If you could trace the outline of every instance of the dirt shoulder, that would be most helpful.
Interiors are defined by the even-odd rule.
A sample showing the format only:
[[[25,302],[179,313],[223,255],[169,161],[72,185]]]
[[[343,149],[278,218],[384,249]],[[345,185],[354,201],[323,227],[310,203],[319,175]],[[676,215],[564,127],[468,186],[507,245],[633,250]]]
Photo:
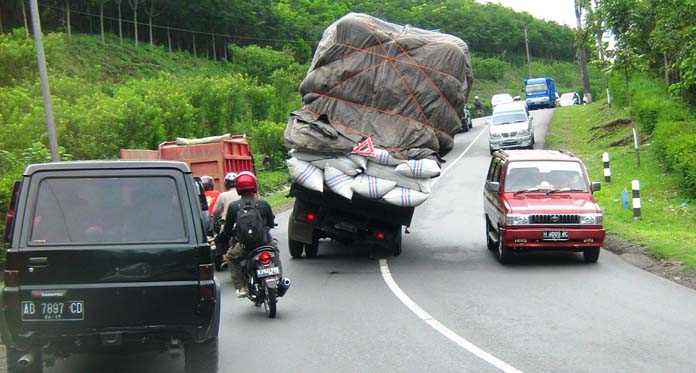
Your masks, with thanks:
[[[696,290],[696,271],[686,267],[682,261],[661,258],[649,252],[646,247],[627,242],[610,235],[607,235],[604,242],[603,248],[608,250],[618,255],[627,262],[638,267],[664,278],[690,288]]]

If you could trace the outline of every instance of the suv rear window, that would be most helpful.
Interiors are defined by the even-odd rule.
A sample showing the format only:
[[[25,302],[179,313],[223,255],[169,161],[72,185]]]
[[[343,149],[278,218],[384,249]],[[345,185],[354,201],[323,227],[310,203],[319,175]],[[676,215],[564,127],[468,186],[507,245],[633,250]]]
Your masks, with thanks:
[[[162,242],[186,242],[187,238],[176,182],[170,177],[131,177],[47,178],[42,180],[39,187],[30,238],[31,244],[111,243]]]

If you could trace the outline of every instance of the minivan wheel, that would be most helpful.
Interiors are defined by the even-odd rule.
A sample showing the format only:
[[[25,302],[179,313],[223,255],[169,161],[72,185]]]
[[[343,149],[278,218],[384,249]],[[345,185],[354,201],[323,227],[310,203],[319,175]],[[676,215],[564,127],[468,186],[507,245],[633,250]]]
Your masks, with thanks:
[[[23,368],[18,365],[18,361],[21,357],[27,353],[10,347],[6,347],[7,369],[8,373],[43,373],[43,357],[41,349],[39,348],[34,349],[33,357],[33,361],[29,367]]]
[[[503,237],[499,233],[498,242],[498,258],[500,263],[503,264],[507,264],[511,262],[513,257],[513,254],[511,249],[504,245],[504,241]]]
[[[201,343],[197,343],[191,340],[187,341],[184,346],[185,362],[185,372],[190,373],[213,373],[218,371],[217,367],[218,363],[218,338],[216,337]]]
[[[586,248],[583,250],[583,254],[584,260],[586,263],[597,263],[600,252],[600,248],[598,247],[589,247],[591,248]]]

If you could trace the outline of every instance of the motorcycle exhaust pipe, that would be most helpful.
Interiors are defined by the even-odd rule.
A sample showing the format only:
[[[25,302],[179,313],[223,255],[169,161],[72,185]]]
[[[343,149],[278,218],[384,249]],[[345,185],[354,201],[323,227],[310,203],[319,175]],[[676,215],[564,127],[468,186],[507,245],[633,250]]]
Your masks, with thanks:
[[[18,359],[17,364],[21,369],[25,369],[31,366],[34,361],[34,352],[32,351],[25,354]]]
[[[278,295],[281,297],[285,295],[286,291],[287,291],[291,284],[290,280],[287,278],[283,278],[280,283]]]

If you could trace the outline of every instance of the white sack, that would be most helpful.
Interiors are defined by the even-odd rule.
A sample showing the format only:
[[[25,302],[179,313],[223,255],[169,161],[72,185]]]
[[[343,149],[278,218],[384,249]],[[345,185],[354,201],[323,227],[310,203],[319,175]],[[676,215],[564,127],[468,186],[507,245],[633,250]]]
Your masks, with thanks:
[[[429,194],[424,193],[420,192],[410,189],[400,187],[396,187],[388,193],[384,195],[383,200],[391,204],[398,206],[409,207],[413,207],[417,206],[421,204],[429,198]]]
[[[392,181],[376,177],[363,174],[356,177],[351,186],[354,192],[364,197],[375,199],[379,199],[395,187],[396,183]]]
[[[410,160],[396,166],[395,171],[403,176],[421,178],[431,177],[430,178],[439,176],[441,171],[440,167],[436,161],[431,159],[421,159],[419,160]]]
[[[334,192],[339,195],[347,199],[352,199],[353,193],[351,186],[355,178],[346,174],[335,168],[329,166],[324,169],[324,177],[326,185]]]
[[[287,160],[288,169],[293,181],[311,190],[314,190],[319,192],[323,192],[323,186],[324,182],[323,171],[310,163],[293,158]]]
[[[335,168],[348,175],[354,176],[361,172],[357,165],[349,158],[342,155],[340,155],[333,158],[330,158],[313,161],[311,163],[315,166],[321,169],[325,169],[325,167],[331,167]]]
[[[374,156],[368,156],[369,160],[385,165],[389,165],[394,166],[401,163],[405,161],[405,160],[397,158],[393,156],[387,151],[383,149],[374,148]]]
[[[359,167],[363,170],[365,170],[366,169],[368,160],[364,157],[359,155],[351,154],[348,157]]]
[[[394,167],[380,164],[370,161],[365,171],[366,174],[372,176],[393,181],[399,186],[421,192],[426,193],[430,193],[430,178],[413,178],[404,176],[396,172]]]

